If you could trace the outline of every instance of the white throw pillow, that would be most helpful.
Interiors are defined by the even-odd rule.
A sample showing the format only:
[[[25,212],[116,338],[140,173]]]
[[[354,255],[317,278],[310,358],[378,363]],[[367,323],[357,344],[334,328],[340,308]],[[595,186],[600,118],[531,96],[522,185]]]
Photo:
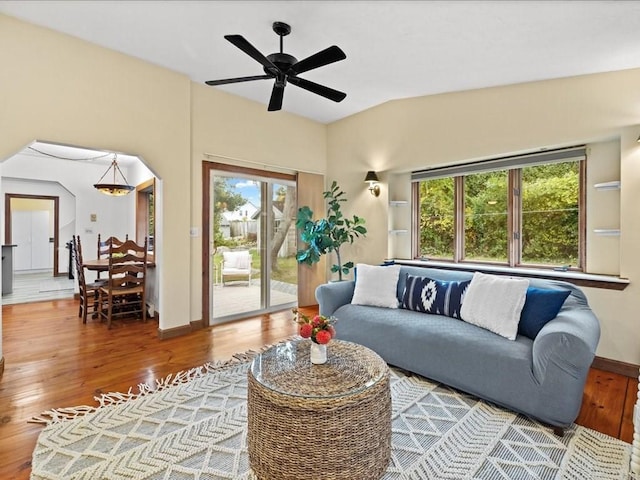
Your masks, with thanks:
[[[521,313],[524,306],[529,280],[497,276],[475,272],[464,298],[460,312],[462,320],[486,329],[498,334],[511,340],[515,340]]]
[[[356,280],[352,304],[366,305],[390,308],[398,308],[398,302],[396,294],[397,286],[401,265],[379,266],[373,266],[365,264],[356,264]]]

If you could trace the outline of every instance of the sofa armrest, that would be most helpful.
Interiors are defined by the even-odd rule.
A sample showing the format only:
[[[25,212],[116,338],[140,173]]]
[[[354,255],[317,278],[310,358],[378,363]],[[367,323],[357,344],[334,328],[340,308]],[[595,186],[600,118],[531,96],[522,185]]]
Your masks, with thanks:
[[[560,370],[570,377],[583,380],[586,376],[595,355],[600,335],[600,327],[598,319],[589,308],[575,308],[567,309],[563,308],[556,318],[544,326],[536,337],[533,343],[533,372],[538,382],[543,383],[550,370]]]
[[[351,303],[355,286],[355,281],[343,281],[339,282],[329,283],[320,285],[316,288],[315,295],[319,305],[319,315],[331,316],[340,306]]]

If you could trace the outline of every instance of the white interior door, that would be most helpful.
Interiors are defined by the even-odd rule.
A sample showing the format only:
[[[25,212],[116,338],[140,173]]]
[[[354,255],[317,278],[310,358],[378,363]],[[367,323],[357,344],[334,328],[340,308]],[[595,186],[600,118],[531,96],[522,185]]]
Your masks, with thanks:
[[[39,210],[31,211],[31,268],[35,270],[49,269],[53,269],[53,244],[50,240],[50,215],[49,211]]]
[[[16,245],[14,249],[14,271],[31,270],[31,212],[27,211],[13,211],[11,215],[11,233],[12,243]]]
[[[53,269],[53,244],[49,241],[50,237],[50,215],[49,211],[42,210],[28,211],[21,211],[13,211],[11,216],[12,220],[12,242],[17,245],[14,252],[14,271]]]

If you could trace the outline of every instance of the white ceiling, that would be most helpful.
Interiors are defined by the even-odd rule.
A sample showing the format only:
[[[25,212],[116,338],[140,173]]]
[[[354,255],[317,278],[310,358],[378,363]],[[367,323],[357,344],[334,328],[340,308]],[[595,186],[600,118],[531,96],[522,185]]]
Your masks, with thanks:
[[[284,51],[301,59],[334,44],[343,49],[348,59],[299,75],[303,78],[346,92],[347,98],[338,104],[291,85],[285,89],[283,109],[327,124],[379,104],[395,99],[640,67],[640,1],[245,1],[0,1],[0,12],[63,32],[185,74],[198,84],[207,80],[263,74],[262,66],[224,39],[225,34],[240,34],[265,55],[278,51],[278,38],[270,27],[275,20],[291,24],[292,33],[284,39]],[[267,105],[273,81],[263,80],[216,87]]]

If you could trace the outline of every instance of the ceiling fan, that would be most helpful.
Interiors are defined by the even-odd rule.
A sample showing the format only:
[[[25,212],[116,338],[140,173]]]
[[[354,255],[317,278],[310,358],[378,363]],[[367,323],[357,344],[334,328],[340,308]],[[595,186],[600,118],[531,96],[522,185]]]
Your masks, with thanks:
[[[340,102],[346,97],[346,93],[327,87],[299,77],[299,74],[345,59],[346,55],[340,48],[334,45],[299,61],[293,56],[283,52],[283,37],[291,33],[291,28],[288,24],[281,22],[274,22],[272,27],[274,31],[280,38],[280,51],[266,56],[259,51],[241,35],[224,35],[226,39],[245,53],[263,65],[265,75],[250,76],[206,81],[205,83],[212,86],[266,79],[275,79],[267,111],[276,111],[282,108],[284,89],[287,82],[336,102]]]

